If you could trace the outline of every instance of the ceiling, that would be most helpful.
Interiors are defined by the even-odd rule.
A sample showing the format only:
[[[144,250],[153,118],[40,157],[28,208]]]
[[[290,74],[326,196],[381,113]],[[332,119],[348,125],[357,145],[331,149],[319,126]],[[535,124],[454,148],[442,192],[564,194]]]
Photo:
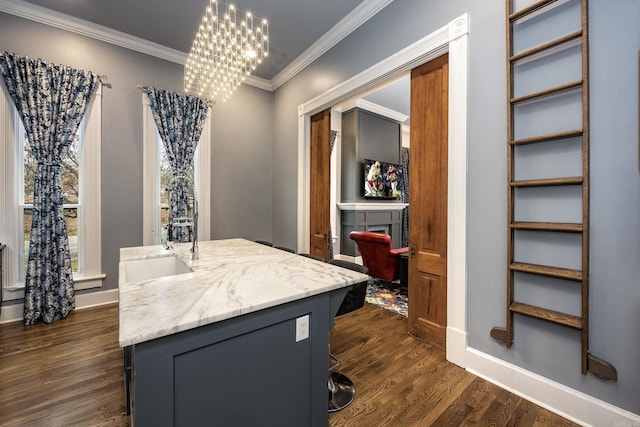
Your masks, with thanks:
[[[388,4],[391,0],[233,0],[238,10],[249,11],[257,18],[266,18],[269,23],[270,54],[254,71],[253,76],[272,82],[292,68],[292,64],[306,55],[317,46],[318,40],[332,36],[332,28],[338,33],[351,26],[351,30],[363,23],[367,16]],[[14,3],[26,5],[31,4],[142,39],[178,52],[188,53],[209,0],[7,0]],[[367,100],[408,115],[408,78],[406,82],[388,86],[380,93],[367,93]],[[398,91],[407,93],[398,97]]]
[[[209,4],[209,0],[25,0],[27,2],[147,40],[188,54],[206,8]],[[296,58],[363,2],[363,0],[347,0],[331,1],[328,8],[328,0],[230,0],[240,10],[249,11],[257,18],[265,18],[269,21],[270,54],[254,72],[255,76],[268,80],[273,78]]]

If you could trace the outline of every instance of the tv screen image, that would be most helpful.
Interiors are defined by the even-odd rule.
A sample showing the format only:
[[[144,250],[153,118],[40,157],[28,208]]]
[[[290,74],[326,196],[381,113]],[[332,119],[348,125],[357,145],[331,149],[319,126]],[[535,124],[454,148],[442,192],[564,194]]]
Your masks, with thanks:
[[[375,160],[364,159],[364,197],[369,198],[392,199],[398,199],[402,198],[403,188],[403,177],[404,171],[402,166],[397,164]]]

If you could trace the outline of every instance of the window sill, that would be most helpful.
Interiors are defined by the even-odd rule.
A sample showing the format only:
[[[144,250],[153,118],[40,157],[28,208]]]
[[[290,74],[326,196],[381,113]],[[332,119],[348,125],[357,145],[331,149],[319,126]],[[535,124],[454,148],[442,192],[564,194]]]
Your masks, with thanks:
[[[74,274],[74,287],[75,291],[96,288],[102,287],[102,281],[106,278],[106,274],[88,275]],[[21,282],[14,285],[8,285],[3,287],[4,296],[3,301],[15,300],[24,298],[24,282]],[[15,293],[21,293],[18,295]]]

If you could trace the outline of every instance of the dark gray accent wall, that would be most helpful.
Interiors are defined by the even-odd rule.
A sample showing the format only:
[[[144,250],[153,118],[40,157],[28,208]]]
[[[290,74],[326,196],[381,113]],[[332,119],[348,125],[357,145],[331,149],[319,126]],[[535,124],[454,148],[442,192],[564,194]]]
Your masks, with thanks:
[[[364,159],[400,164],[400,123],[365,110],[354,108],[342,114],[341,165],[341,193],[342,203],[367,202],[363,195],[364,187]]]
[[[640,359],[640,341],[638,335],[640,292],[638,281],[640,274],[640,195],[638,156],[638,66],[640,3],[635,0],[590,0],[591,180],[591,242],[590,273],[591,291],[590,348],[593,354],[613,364],[618,372],[618,382],[605,381],[580,373],[580,340],[578,332],[531,319],[516,318],[515,345],[508,349],[491,338],[489,332],[492,327],[505,324],[506,242],[506,110],[505,3],[470,0],[395,0],[374,17],[276,91],[275,107],[274,178],[274,238],[293,244],[297,240],[295,221],[297,204],[296,193],[280,187],[296,169],[297,149],[297,106],[312,99],[448,23],[465,12],[470,13],[467,208],[467,312],[468,340],[470,347],[635,413],[640,413],[640,374],[636,361]]]
[[[102,118],[102,255],[103,272],[107,275],[102,288],[82,292],[102,291],[117,288],[119,248],[142,245],[143,148],[142,143],[142,94],[137,88],[138,84],[182,91],[183,66],[0,12],[0,49],[107,75],[109,86],[103,89]],[[271,240],[272,189],[271,184],[271,158],[273,138],[273,93],[242,85],[228,103],[221,102],[212,107],[212,238],[235,237]]]

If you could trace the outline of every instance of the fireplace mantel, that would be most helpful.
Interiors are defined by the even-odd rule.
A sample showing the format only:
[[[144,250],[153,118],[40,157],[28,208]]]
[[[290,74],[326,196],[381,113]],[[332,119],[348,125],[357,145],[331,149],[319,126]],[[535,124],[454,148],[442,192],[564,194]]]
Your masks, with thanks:
[[[370,203],[337,203],[338,208],[342,211],[399,211],[410,205],[406,203],[391,202],[393,203],[375,202]]]
[[[400,247],[402,238],[402,210],[409,205],[407,203],[391,202],[375,202],[361,203],[338,203],[337,205],[340,210],[340,253],[346,255],[353,257],[359,256],[354,242],[349,238],[349,234],[353,231],[365,231],[384,232],[390,235],[393,247]]]

